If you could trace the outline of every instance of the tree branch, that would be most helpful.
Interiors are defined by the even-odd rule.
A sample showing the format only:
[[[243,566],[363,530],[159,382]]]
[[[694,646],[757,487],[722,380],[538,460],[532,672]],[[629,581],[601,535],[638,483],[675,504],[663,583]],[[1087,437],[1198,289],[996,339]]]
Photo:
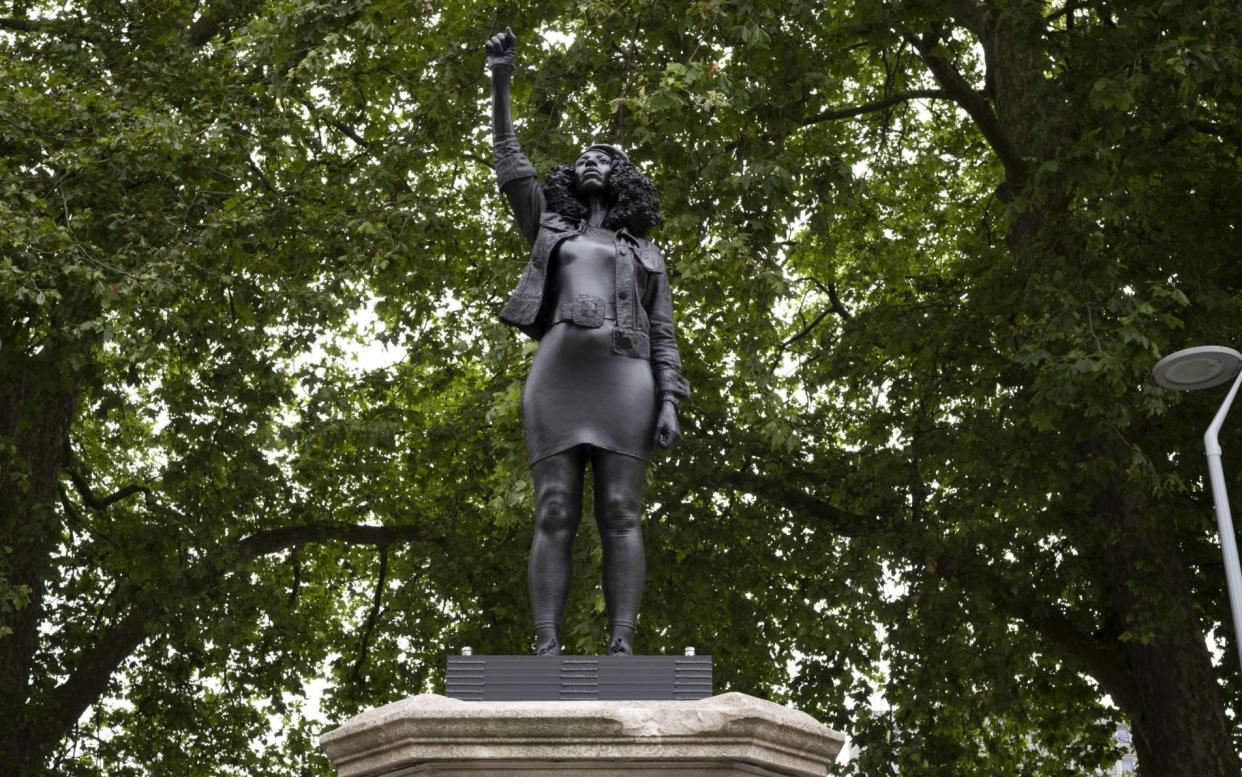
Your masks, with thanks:
[[[317,121],[325,121],[330,126],[348,138],[360,148],[375,155],[373,145],[369,142],[356,130],[351,126],[335,118],[330,117],[325,120],[320,114],[320,109],[304,96],[297,98],[310,115]]]
[[[292,549],[291,558],[292,574],[293,578],[287,603],[288,608],[292,611],[296,607],[301,586],[302,566],[299,546]]]
[[[357,692],[362,669],[368,656],[372,634],[377,625],[382,609],[383,595],[386,583],[388,564],[388,545],[380,545],[379,570],[372,605],[363,629],[359,649],[359,653],[351,672],[351,687]]]
[[[900,93],[857,106],[827,110],[802,120],[800,125],[807,126],[828,121],[850,118],[872,112],[882,110],[893,105],[915,99],[954,99],[946,90],[936,89],[922,89]]]
[[[55,33],[61,31],[56,29],[58,25],[54,20],[17,18],[11,17],[0,17],[0,29],[18,32],[42,32]]]
[[[347,137],[360,147],[369,151],[373,151],[372,145],[355,130],[351,127],[335,119],[330,119],[329,124]]]
[[[79,656],[74,669],[67,679],[52,691],[47,708],[31,718],[42,722],[31,735],[36,747],[45,750],[64,737],[85,711],[104,693],[111,678],[122,662],[149,637],[153,626],[171,614],[165,603],[169,596],[142,602],[98,637],[93,646]],[[227,574],[238,570],[245,563],[261,556],[312,543],[334,541],[360,545],[381,545],[424,538],[425,534],[420,528],[412,526],[374,526],[328,523],[317,523],[276,528],[255,533],[211,555],[176,586],[173,593],[183,602],[203,594]]]
[[[254,160],[251,155],[247,154],[246,159],[247,164],[259,179],[265,189],[270,192],[276,194],[280,194],[260,167]]]
[[[418,526],[378,526],[330,523],[315,523],[284,527],[257,532],[240,541],[237,546],[246,560],[300,546],[320,542],[337,541],[358,545],[386,545],[398,542],[407,542],[425,538],[425,532]]]
[[[100,510],[106,509],[116,502],[138,493],[150,495],[152,491],[147,487],[135,484],[126,486],[106,496],[101,497],[94,493],[83,476],[72,467],[66,467],[65,470],[78,493],[86,504],[93,509]]]
[[[152,601],[144,606],[137,608],[110,627],[80,659],[74,672],[51,693],[46,716],[33,716],[38,727],[31,737],[36,749],[42,752],[50,751],[52,745],[64,737],[89,706],[102,695],[117,668],[148,636],[147,625],[161,618],[165,613]]]
[[[221,27],[221,20],[208,11],[192,22],[185,35],[193,47],[202,47],[214,37]]]
[[[1141,704],[1138,689],[1132,677],[1124,669],[1126,662],[1122,651],[1111,648],[1077,626],[1058,610],[1041,611],[1033,609],[1023,613],[1015,613],[1016,617],[1024,622],[1060,651],[1067,658],[1077,661],[1088,674],[1094,677],[1128,715],[1135,717],[1141,715]]]
[[[1028,177],[1028,165],[1002,127],[999,119],[985,96],[971,87],[953,63],[936,52],[939,37],[932,35],[921,38],[910,33],[905,33],[905,38],[916,50],[936,79],[952,99],[970,116],[1002,163],[1011,187],[1017,189]]]
[[[1191,120],[1186,123],[1190,128],[1200,133],[1213,135],[1236,147],[1242,146],[1242,132],[1235,128],[1204,120]]]
[[[1094,0],[1081,0],[1074,2],[1068,2],[1060,9],[1045,17],[1045,21],[1049,22],[1053,21],[1062,16],[1066,16],[1071,14],[1075,11],[1091,6]]]
[[[784,352],[791,345],[811,333],[825,319],[834,312],[834,308],[830,307],[823,310],[808,324],[802,329],[782,342],[778,350],[780,352]]]
[[[82,25],[72,20],[53,18],[34,19],[18,17],[0,17],[0,30],[5,30],[13,32],[54,35],[98,45],[100,40],[84,31]]]
[[[300,65],[323,41],[321,40],[305,40],[302,45],[294,49],[292,55],[285,61],[273,66],[270,73],[261,69],[247,76],[241,83],[246,84],[252,84],[267,80],[283,79],[294,69]],[[361,10],[355,10],[333,20],[333,31],[344,29],[352,25],[363,15]]]
[[[847,320],[851,319],[852,315],[842,303],[839,297],[834,283],[830,282],[828,285],[827,290],[831,305],[830,310],[839,315],[842,319]]]
[[[934,573],[981,595],[1000,611],[1026,624],[1068,659],[1076,662],[1101,685],[1128,714],[1139,711],[1138,691],[1131,676],[1126,673],[1123,654],[1080,628],[1056,608],[1043,602],[972,557],[957,560],[950,556],[933,566]],[[869,518],[843,510],[774,478],[741,471],[729,473],[727,478],[708,484],[716,488],[744,491],[769,499],[798,514],[827,525],[830,531],[846,537],[859,537],[883,529],[882,517]],[[798,473],[798,482],[816,482],[812,473]]]
[[[1042,601],[1018,585],[1013,584],[982,561],[972,557],[957,559],[950,556],[934,565],[933,571],[944,579],[953,581],[982,596],[999,611],[1024,623],[1066,658],[1076,663],[1102,687],[1127,714],[1138,715],[1140,711],[1139,693],[1133,679],[1125,670],[1126,662],[1123,653],[1103,642],[1075,624],[1056,607]]]
[[[716,489],[746,492],[769,500],[792,511],[814,519],[836,534],[848,537],[863,536],[879,528],[880,521],[879,517],[869,517],[839,509],[833,505],[800,489],[791,487],[773,477],[739,470],[728,473],[726,478],[709,478],[706,484]],[[792,476],[799,482],[817,482],[813,473],[799,472]]]
[[[82,519],[68,498],[68,494],[62,483],[57,483],[58,487],[59,499],[68,519],[69,525],[82,525]]]
[[[235,26],[243,16],[254,11],[259,4],[251,0],[218,0],[204,10],[189,26],[185,32],[186,38],[191,45],[197,48],[203,47],[227,27]]]
[[[842,303],[839,297],[834,283],[830,283],[826,286],[814,278],[810,278],[811,281],[829,296],[830,306],[819,314],[806,326],[802,330],[783,341],[778,349],[778,353],[782,353],[787,350],[790,345],[809,334],[830,314],[836,314],[846,321],[851,319],[852,315]]]

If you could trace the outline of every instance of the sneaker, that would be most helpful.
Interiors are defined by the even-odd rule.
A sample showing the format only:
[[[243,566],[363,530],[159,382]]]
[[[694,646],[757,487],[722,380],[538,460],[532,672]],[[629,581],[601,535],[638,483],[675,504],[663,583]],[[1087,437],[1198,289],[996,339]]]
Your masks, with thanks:
[[[633,654],[631,645],[623,639],[619,637],[613,640],[608,649],[608,655],[612,656],[619,655],[624,655],[628,656]]]
[[[551,640],[538,646],[535,656],[557,656],[561,655],[561,647],[558,639],[554,636]]]

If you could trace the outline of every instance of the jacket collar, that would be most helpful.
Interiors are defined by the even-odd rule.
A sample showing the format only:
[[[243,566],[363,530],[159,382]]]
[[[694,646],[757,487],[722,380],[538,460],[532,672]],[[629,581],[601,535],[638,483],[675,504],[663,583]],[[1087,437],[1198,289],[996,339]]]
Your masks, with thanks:
[[[554,211],[545,211],[541,217],[542,226],[557,232],[582,231],[586,225],[584,220],[567,217]],[[648,244],[649,240],[634,234],[628,227],[624,226],[615,233],[641,248]]]

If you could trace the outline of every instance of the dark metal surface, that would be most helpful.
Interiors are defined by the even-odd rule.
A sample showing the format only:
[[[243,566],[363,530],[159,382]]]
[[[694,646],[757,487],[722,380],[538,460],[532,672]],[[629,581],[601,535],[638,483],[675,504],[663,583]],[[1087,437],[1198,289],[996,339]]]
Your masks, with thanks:
[[[477,701],[630,700],[693,700],[713,696],[712,656],[500,656],[448,656],[445,695],[453,699]]]
[[[490,37],[484,46],[492,78],[492,131],[497,183],[510,204],[518,230],[531,246],[530,258],[499,318],[540,342],[523,390],[522,419],[535,495],[534,529],[527,575],[538,654],[559,655],[566,603],[572,576],[573,541],[582,516],[585,475],[589,463],[597,503],[595,513],[604,546],[602,584],[608,618],[609,654],[631,654],[647,568],[641,533],[642,493],[652,448],[670,448],[680,439],[679,403],[689,395],[676,340],[667,265],[646,234],[662,220],[655,185],[613,144],[593,144],[570,166],[553,167],[541,181],[517,142],[511,111],[511,82],[517,51],[517,38],[509,28]]]

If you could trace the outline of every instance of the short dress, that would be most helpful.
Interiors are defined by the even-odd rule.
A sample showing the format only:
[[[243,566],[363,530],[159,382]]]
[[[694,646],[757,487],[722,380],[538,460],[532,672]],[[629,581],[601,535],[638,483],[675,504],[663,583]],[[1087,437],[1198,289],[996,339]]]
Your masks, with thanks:
[[[612,331],[615,326],[615,314],[610,305],[615,298],[616,254],[614,231],[589,226],[582,234],[564,240],[550,258],[547,296],[552,302],[544,308],[551,320],[537,350],[523,390],[522,414],[529,464],[565,450],[584,444],[649,461],[653,447],[657,405],[654,379],[649,360],[613,353]],[[555,321],[557,310],[586,294],[607,301],[610,306],[600,327],[577,326],[572,320]]]

